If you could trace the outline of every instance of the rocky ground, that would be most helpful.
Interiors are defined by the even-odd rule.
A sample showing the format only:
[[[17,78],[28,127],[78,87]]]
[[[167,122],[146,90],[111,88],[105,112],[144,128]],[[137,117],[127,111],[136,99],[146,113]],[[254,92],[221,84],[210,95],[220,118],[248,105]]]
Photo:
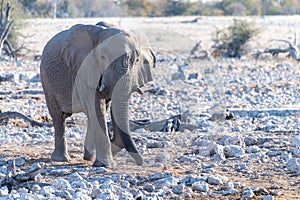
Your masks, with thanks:
[[[148,119],[152,122],[163,120],[181,113],[181,122],[199,127],[193,130],[186,130],[178,132],[152,132],[143,128],[136,130],[132,134],[145,160],[143,167],[136,166],[125,150],[121,152],[115,157],[115,165],[108,169],[91,167],[91,163],[82,159],[86,120],[84,114],[75,114],[67,120],[67,133],[71,162],[65,163],[52,162],[49,157],[54,147],[53,127],[34,127],[22,119],[1,120],[0,143],[0,198],[7,199],[265,199],[300,199],[300,73],[299,64],[284,57],[273,59],[269,57],[255,60],[249,56],[239,60],[231,59],[211,60],[189,60],[174,50],[157,49],[157,66],[154,70],[154,81],[147,86],[148,90],[143,95],[132,94],[130,106],[130,115],[132,120]],[[12,111],[19,112],[37,121],[51,123],[42,90],[39,75],[39,62],[22,60],[17,62],[1,61],[0,76],[7,79],[1,82],[0,97],[1,101],[0,108],[1,112]],[[267,23],[263,20],[257,24],[269,24],[277,30],[278,24],[289,25],[285,18],[282,22],[276,19]],[[159,24],[156,20],[145,19],[141,20],[134,19],[139,22],[137,26]],[[183,19],[176,19],[179,25],[189,27],[193,30],[198,29],[199,24],[182,24]],[[198,22],[208,27],[217,21],[214,17],[211,22]],[[171,27],[170,19],[162,19],[160,23]],[[225,115],[229,113],[233,114],[233,118],[225,120]],[[124,24],[134,24],[129,20],[125,20]],[[50,34],[54,27],[49,25]],[[188,36],[195,37],[195,31]],[[221,22],[231,20],[221,18]],[[36,21],[37,25],[46,23]],[[39,46],[35,52],[41,51]],[[42,41],[46,38],[44,33]]]

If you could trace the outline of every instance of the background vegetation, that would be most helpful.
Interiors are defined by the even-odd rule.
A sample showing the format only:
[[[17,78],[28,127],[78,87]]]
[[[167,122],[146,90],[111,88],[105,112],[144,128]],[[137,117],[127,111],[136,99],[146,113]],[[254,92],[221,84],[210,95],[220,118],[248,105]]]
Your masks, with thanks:
[[[208,1],[182,0],[18,0],[19,4],[22,6],[24,13],[37,17],[52,17],[52,1],[57,1],[57,17],[101,17],[124,16],[164,16],[187,15],[208,15],[206,16],[216,15],[220,16],[225,15],[234,15],[238,16],[251,15],[283,15],[300,14],[300,0],[212,0]]]

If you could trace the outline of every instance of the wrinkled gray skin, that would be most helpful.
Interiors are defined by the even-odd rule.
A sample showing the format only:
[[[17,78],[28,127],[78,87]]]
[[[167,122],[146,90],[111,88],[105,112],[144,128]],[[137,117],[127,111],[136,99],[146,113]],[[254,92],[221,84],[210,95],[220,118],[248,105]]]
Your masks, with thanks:
[[[55,149],[51,156],[52,160],[57,161],[69,161],[65,131],[65,118],[72,115],[72,113],[83,112],[87,115],[88,121],[87,133],[84,144],[84,159],[89,160],[94,160],[93,166],[109,166],[112,162],[112,157],[124,147],[135,160],[137,165],[143,165],[143,160],[136,147],[130,135],[128,111],[128,100],[132,92],[136,91],[141,92],[140,88],[146,83],[152,80],[151,68],[155,66],[155,57],[146,38],[136,32],[120,30],[112,25],[102,22],[95,25],[76,25],[67,30],[59,33],[48,42],[43,51],[40,69],[42,84],[44,91],[49,112],[53,120],[55,132]],[[106,112],[109,101],[111,104],[111,116],[113,123],[114,138],[110,142],[106,120]]]

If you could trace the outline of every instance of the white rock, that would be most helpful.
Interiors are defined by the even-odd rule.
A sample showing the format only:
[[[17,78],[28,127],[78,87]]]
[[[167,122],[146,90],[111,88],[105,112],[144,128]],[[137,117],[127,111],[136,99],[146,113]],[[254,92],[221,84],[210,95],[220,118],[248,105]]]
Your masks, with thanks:
[[[24,188],[20,188],[16,191],[19,192],[17,193],[24,194],[28,193],[28,189]]]
[[[261,199],[264,200],[274,200],[274,197],[270,195],[266,195],[268,196],[265,196]]]
[[[7,186],[4,186],[0,188],[0,197],[1,197],[5,196],[9,194],[9,190],[8,190]]]
[[[35,171],[39,169],[41,169],[41,164],[37,162],[36,162],[32,164],[30,170],[29,168],[29,172],[31,172]]]
[[[42,180],[43,176],[39,173],[35,176],[34,175],[34,180],[38,182]]]
[[[199,126],[202,128],[207,128],[211,125],[210,124],[207,120],[202,120],[199,122]]]
[[[300,147],[300,136],[295,136],[291,138],[291,144],[296,147]]]
[[[156,162],[160,162],[165,163],[169,161],[170,161],[170,154],[166,152],[162,151],[160,152],[156,155],[155,161],[156,159]]]
[[[221,188],[223,190],[229,190],[234,189],[234,185],[231,181],[227,181]]]
[[[73,181],[71,184],[73,189],[74,188],[79,188],[83,189],[92,188],[88,186],[91,184],[89,183],[85,180],[79,180],[77,181]]]
[[[149,176],[149,180],[156,180],[165,178],[170,177],[172,177],[173,173],[172,175],[172,172],[156,172],[158,173],[150,174]]]
[[[225,183],[226,181],[227,183],[228,178],[224,176],[217,174],[213,175],[209,175],[207,180],[208,184],[215,185],[220,185]]]
[[[24,157],[18,157],[20,158],[16,158],[15,161],[15,165],[19,167],[20,166],[22,166],[26,164],[26,161]]]
[[[38,185],[36,184],[32,186],[31,191],[34,193],[36,193],[41,190],[41,187]]]
[[[231,145],[235,145],[239,146],[243,148],[245,148],[245,145],[243,137],[242,137],[238,135],[234,136],[231,136],[227,137],[224,141],[224,146]]]
[[[72,200],[91,200],[92,199],[88,194],[87,192],[83,191],[78,191],[72,196]]]
[[[57,190],[62,190],[70,188],[72,188],[69,182],[65,179],[61,178],[58,178],[53,180],[51,185],[53,185],[51,186]]]
[[[192,145],[195,146],[208,146],[212,141],[205,139],[197,139],[193,141]]]
[[[133,193],[132,195],[131,192],[129,190],[125,189],[119,189],[118,192],[119,199],[128,200],[134,199]]]
[[[254,145],[255,146],[251,146],[247,147],[246,152],[249,153],[256,153],[260,151],[261,150],[258,146]]]
[[[291,151],[294,157],[295,156],[296,158],[300,158],[300,149],[298,148],[291,148]],[[0,167],[0,169],[1,169],[1,168]]]
[[[222,145],[215,145],[215,146],[212,151],[211,154],[213,154],[213,160],[217,161],[221,161],[226,159],[225,157],[224,150],[224,146]]]
[[[79,173],[77,172],[75,172],[71,174],[68,176],[68,179],[70,182],[83,180],[83,179]]]
[[[52,196],[52,194],[56,191],[50,186],[46,186],[42,187],[42,188],[39,192],[39,194],[46,196],[44,197],[48,197]]]
[[[223,195],[233,195],[238,193],[239,191],[235,189],[229,189],[225,191],[224,190]]]
[[[127,181],[121,181],[120,184],[123,188],[129,188],[130,187],[130,183]]]
[[[149,192],[154,192],[156,188],[155,187],[153,184],[148,183],[144,185],[143,188],[145,190]]]
[[[192,185],[192,189],[198,191],[203,192],[207,192],[209,189],[209,185],[205,182],[200,181],[198,182],[194,182]]]
[[[242,198],[253,198],[255,195],[251,188],[246,188],[242,190]]]
[[[160,148],[164,147],[164,143],[160,141],[148,141],[146,145],[147,148]]]
[[[238,157],[238,158],[243,156],[245,154],[245,150],[240,146],[234,145],[227,145],[226,147],[225,145],[224,152],[225,157]]]
[[[176,183],[178,182],[176,178],[172,177],[168,177],[166,178],[160,179],[154,182],[155,188],[158,189],[163,188],[161,187],[166,187],[170,188],[178,184]]]
[[[238,164],[234,164],[236,165],[234,166],[236,170],[239,170],[237,171],[242,170],[248,169],[248,167],[246,163],[236,163]]]
[[[246,136],[244,139],[245,145],[249,146],[253,145],[257,145],[258,140],[257,139],[256,137]]]
[[[180,185],[176,185],[172,187],[172,192],[176,194],[180,194],[183,193],[184,189],[185,189],[185,185],[183,184],[178,184]]]
[[[288,160],[287,163],[287,169],[292,173],[299,173],[300,171],[300,161],[299,161],[300,159],[296,158],[292,158]]]
[[[98,167],[97,171],[94,173],[107,173],[108,171],[108,169],[104,167]]]

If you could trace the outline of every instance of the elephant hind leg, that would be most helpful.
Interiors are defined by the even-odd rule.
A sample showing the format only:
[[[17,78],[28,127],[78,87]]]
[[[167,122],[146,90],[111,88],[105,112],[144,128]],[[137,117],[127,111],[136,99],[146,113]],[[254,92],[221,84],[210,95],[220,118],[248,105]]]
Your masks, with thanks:
[[[61,111],[56,101],[50,101],[49,103],[49,97],[47,102],[49,111],[49,112],[52,118],[55,132],[55,148],[50,158],[54,161],[65,162],[70,160],[70,158],[67,151],[67,144],[65,132],[65,121],[66,117],[70,116],[70,114],[65,113]]]

